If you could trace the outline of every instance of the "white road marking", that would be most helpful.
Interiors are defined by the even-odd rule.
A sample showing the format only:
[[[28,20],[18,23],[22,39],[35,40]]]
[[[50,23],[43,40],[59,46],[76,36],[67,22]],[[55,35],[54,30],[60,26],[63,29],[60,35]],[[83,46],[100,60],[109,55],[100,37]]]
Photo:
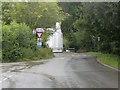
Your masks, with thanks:
[[[0,81],[1,84],[3,82],[1,81]]]
[[[9,78],[5,78],[3,79],[4,81],[8,79]]]

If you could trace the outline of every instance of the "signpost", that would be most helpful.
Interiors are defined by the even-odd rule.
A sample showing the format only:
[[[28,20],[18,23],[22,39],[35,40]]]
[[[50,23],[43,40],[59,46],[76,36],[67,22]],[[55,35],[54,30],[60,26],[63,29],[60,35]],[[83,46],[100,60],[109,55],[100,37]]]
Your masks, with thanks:
[[[44,29],[42,28],[36,28],[36,37],[41,38],[44,31]]]
[[[37,47],[40,48],[42,47],[42,42],[37,42]]]
[[[42,39],[41,38],[44,32],[44,29],[42,28],[36,28],[36,30],[33,30],[33,34],[36,34],[37,42],[37,47],[40,48],[42,47]]]

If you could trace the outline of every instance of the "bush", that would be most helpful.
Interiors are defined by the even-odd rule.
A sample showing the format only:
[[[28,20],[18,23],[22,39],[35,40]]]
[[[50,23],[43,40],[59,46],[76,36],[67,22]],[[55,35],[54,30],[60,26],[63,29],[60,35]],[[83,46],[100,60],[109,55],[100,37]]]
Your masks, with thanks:
[[[47,48],[38,48],[35,50],[33,50],[29,48],[23,48],[21,51],[22,55],[22,59],[18,59],[17,61],[27,61],[36,60],[45,59],[53,57],[53,54],[51,49]]]
[[[38,58],[36,59],[48,58],[50,54],[51,56],[52,54],[51,50],[46,48],[42,48],[38,49],[36,45],[36,43],[37,43],[35,38],[33,34],[32,35],[32,30],[26,25],[22,23],[21,24],[15,23],[17,22],[13,22],[9,25],[3,25],[2,32],[3,39],[2,42],[2,48],[3,62],[13,62],[17,61],[28,60]]]
[[[47,48],[40,48],[35,51],[35,56],[39,59],[44,59],[49,58],[53,56],[52,50]]]

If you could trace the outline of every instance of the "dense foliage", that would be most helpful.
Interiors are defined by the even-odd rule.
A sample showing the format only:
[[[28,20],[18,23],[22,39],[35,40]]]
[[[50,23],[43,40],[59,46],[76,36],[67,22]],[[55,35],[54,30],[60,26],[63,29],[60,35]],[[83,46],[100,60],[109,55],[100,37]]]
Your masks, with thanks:
[[[39,2],[41,3],[35,2],[29,3],[21,2],[23,3],[18,2],[14,2],[8,3],[10,2],[5,2],[3,3],[2,4],[2,24],[3,22],[2,29],[2,48],[3,62],[20,61],[37,59],[48,58],[53,56],[52,50],[47,47],[46,45],[47,37],[49,36],[49,32],[44,32],[43,37],[42,35],[43,47],[41,48],[37,48],[37,42],[35,34],[33,36],[33,29],[40,28],[42,28],[53,27],[57,21],[62,21],[67,15],[66,13],[62,12],[62,10],[58,5],[57,3],[51,3]]]
[[[33,59],[38,59],[45,58],[52,55],[52,53],[50,53],[51,51],[49,48],[48,50],[46,49],[38,49],[36,46],[36,39],[35,39],[33,34],[32,33],[31,28],[30,30],[29,26],[26,25],[21,23],[22,24],[18,24],[15,22],[11,22],[11,24],[9,25],[3,25],[2,32],[3,36],[2,43],[3,47],[2,48],[3,53],[2,51],[3,57],[2,55],[3,59],[3,62],[10,61],[17,61]],[[44,50],[46,50],[46,51],[45,53]]]
[[[96,2],[86,3],[77,3],[69,2],[64,3],[60,2],[59,4],[63,9],[66,12],[70,14],[70,17],[65,20],[62,25],[63,32],[65,36],[68,39],[69,43],[69,47],[74,47],[77,49],[75,50],[84,51],[99,51],[107,53],[120,54],[120,44],[119,40],[120,36],[119,32],[120,30],[120,22],[118,18],[120,14],[120,3],[118,2],[104,2],[100,3]]]
[[[62,13],[62,9],[56,4],[58,3],[44,2],[37,2],[27,3],[24,2],[20,3],[3,3],[2,7],[3,11],[2,14],[3,12],[3,20],[8,24],[13,20],[14,20],[18,23],[25,23],[33,29],[37,28],[38,27],[44,27],[42,28],[49,27],[53,27],[55,25],[56,21],[63,21],[67,14],[66,15],[63,11]]]
[[[70,48],[68,47],[75,48],[77,52],[78,51],[82,52],[85,51],[99,51],[107,53],[120,54],[120,44],[119,40],[120,36],[119,34],[120,26],[120,20],[118,19],[120,15],[120,3],[118,2],[105,2],[101,3],[95,2],[90,3],[80,2],[61,2],[57,3],[45,2],[24,3],[26,2],[18,3],[12,3],[6,2],[2,3],[2,20],[3,24],[2,31],[2,39],[3,37],[2,44],[3,60],[14,61],[25,59],[45,58],[51,56],[52,56],[51,50],[47,48],[46,47],[45,43],[49,34],[45,32],[42,38],[43,40],[43,44],[44,48],[38,49],[36,46],[36,39],[34,35],[32,34],[32,30],[38,27],[42,27],[45,28],[50,27],[54,27],[56,21],[63,21],[62,25],[62,29],[64,37],[64,45],[65,49]],[[67,19],[66,16],[70,16]]]

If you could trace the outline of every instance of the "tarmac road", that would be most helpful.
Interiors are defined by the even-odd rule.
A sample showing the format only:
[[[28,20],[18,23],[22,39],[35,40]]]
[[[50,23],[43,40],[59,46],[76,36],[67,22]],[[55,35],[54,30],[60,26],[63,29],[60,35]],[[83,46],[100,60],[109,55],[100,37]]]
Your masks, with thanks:
[[[1,83],[0,84],[3,86],[0,88],[118,88],[118,71],[111,68],[109,68],[97,62],[95,56],[88,55],[84,54],[66,53],[56,53],[54,58],[49,60],[41,61],[27,62],[11,63],[3,64],[2,69],[2,78],[0,82],[3,82]]]

